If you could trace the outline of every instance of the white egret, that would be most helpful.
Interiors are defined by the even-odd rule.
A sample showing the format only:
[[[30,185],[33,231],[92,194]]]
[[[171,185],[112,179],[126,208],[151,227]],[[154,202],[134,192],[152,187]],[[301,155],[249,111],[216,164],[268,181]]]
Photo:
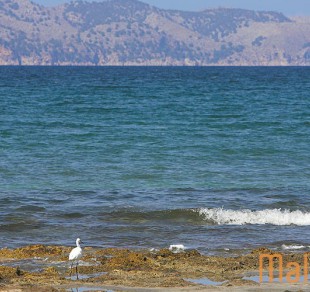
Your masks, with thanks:
[[[76,262],[76,275],[78,280],[78,266],[79,260],[82,256],[82,249],[80,245],[82,242],[79,237],[78,239],[77,237],[76,242],[76,247],[73,249],[72,250],[69,255],[69,261],[73,261],[71,263],[70,276],[70,278],[72,274],[72,270],[73,266],[75,260]]]

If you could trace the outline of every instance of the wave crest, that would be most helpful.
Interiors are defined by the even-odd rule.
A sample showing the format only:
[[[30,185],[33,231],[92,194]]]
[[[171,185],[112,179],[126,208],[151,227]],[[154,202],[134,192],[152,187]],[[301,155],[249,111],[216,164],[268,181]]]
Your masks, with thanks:
[[[294,211],[278,209],[269,209],[254,211],[246,209],[242,210],[232,210],[220,208],[216,208],[210,209],[206,208],[202,208],[198,210],[200,216],[207,220],[219,225],[239,225],[252,224],[261,225],[265,224],[278,225],[292,225],[305,226],[310,225],[310,213],[306,213],[298,210]]]

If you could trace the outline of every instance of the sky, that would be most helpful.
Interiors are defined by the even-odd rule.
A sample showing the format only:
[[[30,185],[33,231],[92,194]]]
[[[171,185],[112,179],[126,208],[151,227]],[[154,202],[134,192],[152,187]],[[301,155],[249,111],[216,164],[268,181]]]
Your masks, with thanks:
[[[209,8],[225,7],[230,8],[241,8],[255,10],[265,10],[278,11],[283,13],[288,16],[301,16],[305,15],[310,16],[310,0],[143,0],[141,1],[160,8],[169,9],[173,9],[193,11],[200,11]],[[67,2],[70,2],[67,0],[31,0],[34,2],[47,6],[52,6]],[[96,2],[105,1],[103,0],[96,0]],[[91,0],[87,1],[92,2]]]

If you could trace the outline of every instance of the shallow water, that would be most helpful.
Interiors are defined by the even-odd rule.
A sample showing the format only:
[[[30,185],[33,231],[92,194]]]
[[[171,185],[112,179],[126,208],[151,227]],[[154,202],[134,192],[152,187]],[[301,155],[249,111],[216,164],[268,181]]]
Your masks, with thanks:
[[[114,290],[106,289],[99,287],[92,287],[82,286],[78,286],[80,287],[71,288],[67,289],[67,291],[74,292],[82,292],[95,291],[110,292],[114,292]]]
[[[263,275],[262,279],[260,279],[260,276],[253,276],[243,277],[244,280],[250,280],[259,283],[270,283],[270,279],[269,275]],[[289,283],[286,278],[286,277],[285,273],[282,278],[281,280],[279,277],[274,277],[272,283]],[[305,279],[304,275],[301,275],[298,280],[297,282],[300,283],[308,282],[309,280],[309,275]],[[291,283],[296,279],[295,277],[291,276],[290,279]]]
[[[227,281],[219,282],[213,281],[208,278],[202,278],[198,279],[184,279],[187,281],[192,283],[197,284],[208,286],[219,286],[225,283]]]
[[[0,246],[13,247],[35,243],[72,245],[79,236],[88,246],[111,246],[157,248],[180,244],[209,253],[239,248],[246,249],[262,245],[281,249],[282,244],[307,246],[310,241],[310,150],[310,68],[144,68],[0,67]]]
[[[108,273],[104,272],[99,272],[101,273],[87,274],[80,274],[80,272],[77,280],[77,278],[75,274],[74,274],[71,276],[65,277],[65,278],[73,281],[89,279],[99,277]]]

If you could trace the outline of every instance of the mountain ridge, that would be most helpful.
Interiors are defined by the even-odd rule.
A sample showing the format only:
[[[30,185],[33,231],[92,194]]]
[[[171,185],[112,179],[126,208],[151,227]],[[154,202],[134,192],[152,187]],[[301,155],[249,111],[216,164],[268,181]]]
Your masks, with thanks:
[[[52,7],[46,7],[27,0],[5,0],[0,2],[0,65],[191,65],[212,66],[216,65],[235,66],[245,65],[252,66],[284,65],[301,66],[310,65],[310,21],[288,18],[280,12],[222,8],[204,10],[200,12],[192,12],[160,9],[137,0],[109,0],[102,2],[75,1]]]

